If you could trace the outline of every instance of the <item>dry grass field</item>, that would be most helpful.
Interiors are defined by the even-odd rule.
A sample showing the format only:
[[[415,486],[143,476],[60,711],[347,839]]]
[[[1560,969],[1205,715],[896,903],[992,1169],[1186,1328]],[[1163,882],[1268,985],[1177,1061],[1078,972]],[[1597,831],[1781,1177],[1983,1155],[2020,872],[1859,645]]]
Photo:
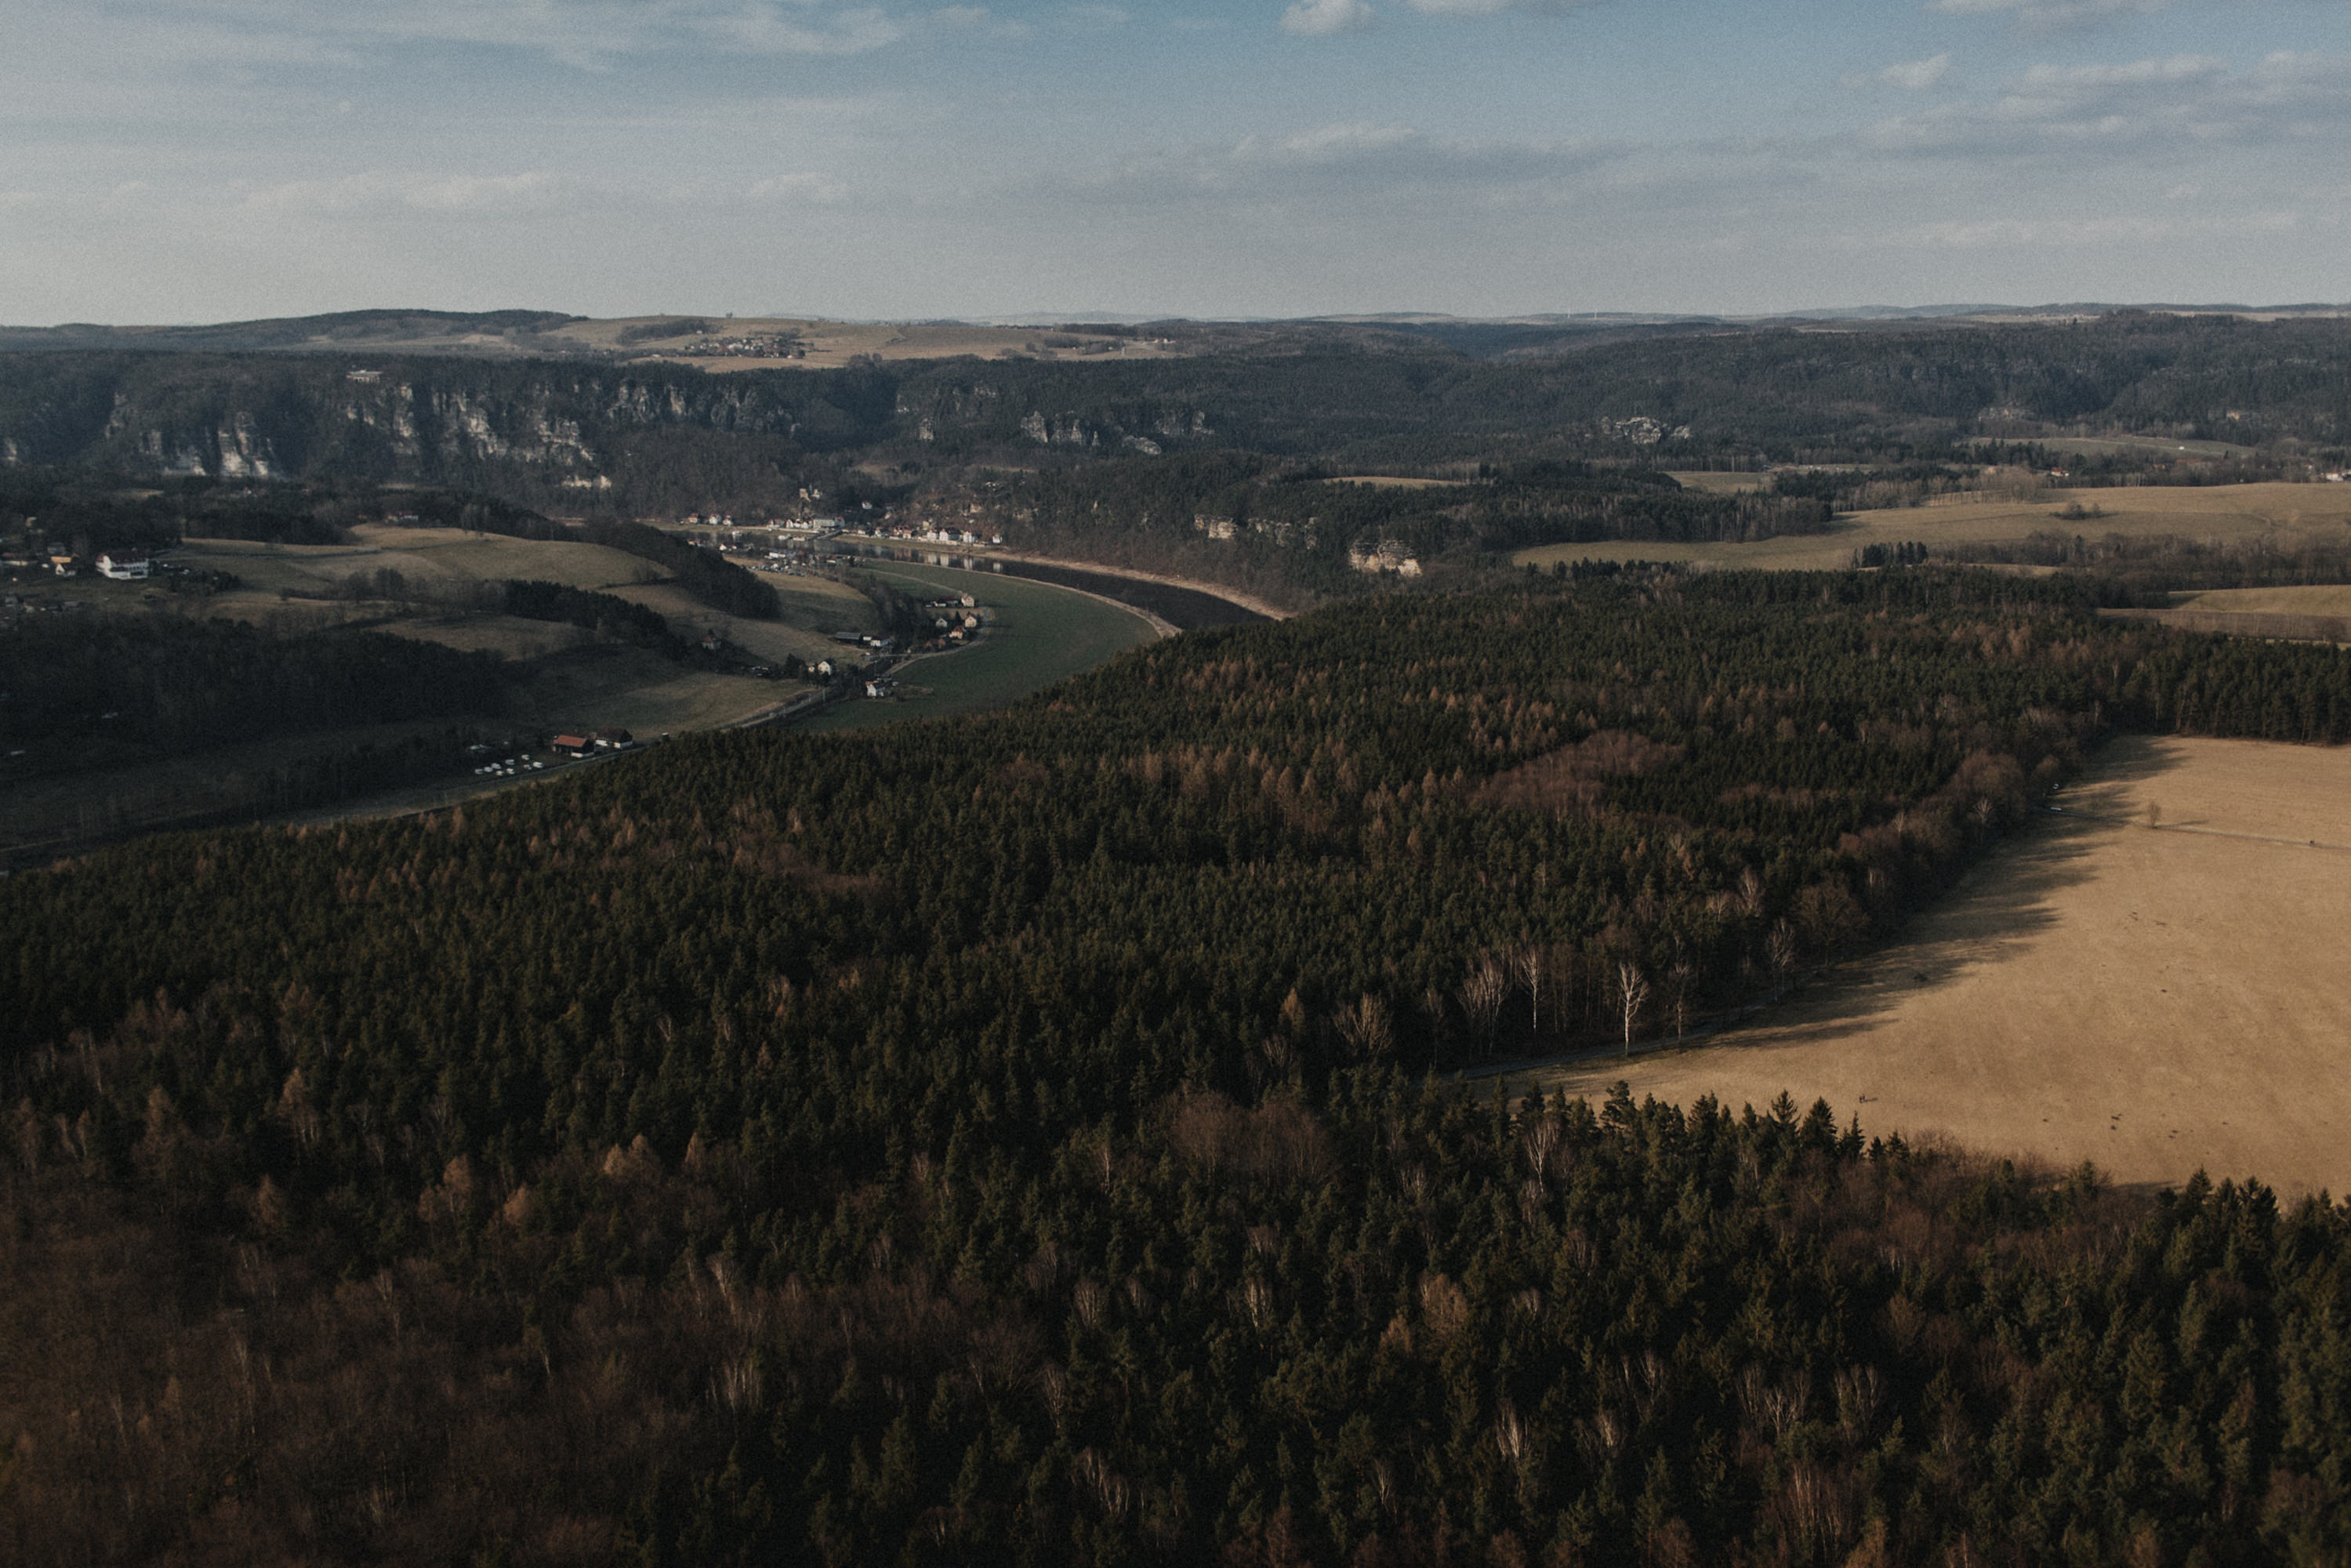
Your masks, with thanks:
[[[1361,485],[1375,488],[1412,489],[1453,487],[1469,484],[1467,480],[1448,478],[1359,475],[1336,476],[1329,482]]]
[[[2191,591],[2173,595],[2173,608],[2213,612],[2351,616],[2351,585],[2290,585]]]
[[[797,337],[808,349],[799,358],[701,357],[679,351],[706,335],[696,331],[623,341],[622,334],[658,325],[670,318],[643,318],[574,322],[549,335],[604,350],[635,350],[639,357],[691,364],[710,371],[837,368],[862,355],[890,361],[970,356],[979,358],[1164,358],[1180,356],[1182,350],[1165,343],[1036,327],[1000,327],[959,323],[856,323],[802,318],[701,318],[718,337]]]
[[[2042,816],[1916,924],[1907,940],[1822,977],[1800,997],[1706,1044],[1578,1061],[1516,1078],[1598,1097],[1621,1078],[1641,1094],[1685,1103],[1704,1093],[1761,1107],[1784,1090],[1806,1105],[1818,1096],[1872,1133],[1938,1137],[2064,1169],[2087,1159],[2124,1184],[2175,1184],[2202,1167],[2216,1178],[2256,1176],[2288,1193],[2351,1191],[2351,973],[2343,956],[2351,923],[2351,749],[2175,738],[2118,740],[2063,798],[2066,814]]]
[[[1590,559],[1682,561],[1774,570],[1833,569],[1848,565],[1855,549],[1869,544],[1917,540],[1933,547],[2022,539],[2041,530],[2099,538],[2108,535],[2176,535],[2202,540],[2234,539],[2267,535],[2287,538],[2338,534],[2351,525],[2351,485],[2267,483],[2213,486],[2147,486],[2045,492],[2030,500],[1969,499],[1846,515],[1823,534],[1783,537],[1750,544],[1684,544],[1620,541],[1536,547],[1516,553],[1515,561],[1547,566],[1553,560]],[[2106,515],[2076,519],[2058,515],[2075,501]]]
[[[1709,471],[1675,471],[1668,475],[1686,488],[1715,494],[1736,494],[1760,491],[1769,486],[1770,476],[1766,474]]]

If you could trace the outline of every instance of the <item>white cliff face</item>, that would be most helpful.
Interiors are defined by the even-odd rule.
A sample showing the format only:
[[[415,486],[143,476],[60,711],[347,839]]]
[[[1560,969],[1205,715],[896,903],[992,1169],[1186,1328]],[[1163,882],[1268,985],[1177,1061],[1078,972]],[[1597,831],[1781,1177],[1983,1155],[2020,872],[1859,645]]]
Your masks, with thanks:
[[[1393,573],[1401,577],[1418,577],[1422,570],[1421,564],[1404,542],[1389,539],[1358,541],[1349,547],[1348,560],[1351,569],[1366,573]]]
[[[209,472],[204,454],[194,443],[183,440],[171,442],[162,430],[151,428],[142,432],[139,439],[139,450],[163,476],[177,477],[204,476]]]
[[[797,433],[805,390],[797,385],[778,389],[746,381],[635,375],[624,380],[573,372],[525,379],[472,374],[468,366],[423,371],[403,382],[386,370],[361,368],[315,375],[303,369],[241,371],[207,389],[169,382],[146,391],[144,377],[127,378],[69,444],[102,448],[105,458],[157,475],[259,479],[292,477],[313,462],[357,458],[391,476],[433,481],[451,468],[472,470],[485,465],[526,465],[595,481],[605,465],[600,434],[609,429],[677,424],[723,432]],[[45,446],[39,429],[8,428],[5,463],[35,462]],[[1092,432],[1066,420],[1043,439],[1085,443]]]
[[[1032,412],[1022,420],[1020,428],[1024,434],[1041,444],[1059,445],[1093,446],[1099,444],[1099,432],[1093,425],[1073,413],[1049,417],[1040,412]]]
[[[258,434],[256,419],[248,411],[235,411],[214,433],[218,460],[218,475],[223,477],[246,477],[264,479],[271,477],[277,469],[275,453],[267,438]]]

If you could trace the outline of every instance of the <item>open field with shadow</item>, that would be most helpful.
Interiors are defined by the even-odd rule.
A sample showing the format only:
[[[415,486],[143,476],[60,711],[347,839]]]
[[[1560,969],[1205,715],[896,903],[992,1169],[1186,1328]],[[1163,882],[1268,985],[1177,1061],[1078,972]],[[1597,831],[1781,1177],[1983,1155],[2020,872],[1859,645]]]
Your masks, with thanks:
[[[1825,533],[1776,538],[1750,544],[1692,544],[1629,540],[1539,546],[1516,552],[1514,561],[1547,567],[1553,560],[1598,559],[1703,562],[1719,566],[1783,570],[1841,569],[1850,564],[1855,550],[1868,545],[1918,541],[1938,549],[1966,544],[2022,540],[2039,531],[2085,537],[2177,535],[2199,540],[2336,537],[2351,526],[2351,485],[2266,483],[2212,486],[2140,486],[2043,492],[2028,500],[1968,499],[1843,515]],[[2073,518],[2059,514],[2074,503],[2105,515]]]
[[[1705,1093],[1761,1107],[1784,1090],[1806,1104],[1818,1096],[1872,1133],[1938,1137],[2063,1168],[2087,1160],[2125,1184],[2176,1184],[2201,1166],[2217,1176],[2257,1176],[2288,1192],[2351,1190],[2351,973],[2343,955],[2351,920],[2351,751],[2242,741],[2130,738],[2115,742],[2062,801],[1970,875],[1895,946],[1823,975],[1799,997],[1707,1043],[1540,1068],[1513,1081],[1598,1096],[1621,1079],[1640,1094],[1685,1103]]]
[[[2234,589],[2205,590],[2173,594],[2172,608],[2224,613],[2291,614],[2323,616],[2351,616],[2351,585],[2322,584],[2298,584]]]

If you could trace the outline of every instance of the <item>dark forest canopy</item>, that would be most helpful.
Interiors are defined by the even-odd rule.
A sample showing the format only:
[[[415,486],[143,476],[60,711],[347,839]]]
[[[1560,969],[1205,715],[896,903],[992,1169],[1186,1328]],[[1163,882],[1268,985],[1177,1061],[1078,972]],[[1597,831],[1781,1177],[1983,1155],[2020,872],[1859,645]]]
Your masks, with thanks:
[[[1664,1033],[1899,923],[2116,727],[2331,742],[2351,732],[2351,654],[2101,622],[2065,584],[1917,569],[1823,577],[1606,572],[1475,596],[1389,595],[1144,647],[999,715],[834,736],[711,735],[453,812],[389,822],[158,839],[0,884],[8,1153],[0,1239],[0,1408],[22,1433],[5,1479],[19,1559],[1556,1563],[2328,1561],[2351,1547],[2351,1217],[2246,1186],[2138,1199],[1883,1143],[1802,1107],[1490,1106],[1422,1082],[1432,1064]]]

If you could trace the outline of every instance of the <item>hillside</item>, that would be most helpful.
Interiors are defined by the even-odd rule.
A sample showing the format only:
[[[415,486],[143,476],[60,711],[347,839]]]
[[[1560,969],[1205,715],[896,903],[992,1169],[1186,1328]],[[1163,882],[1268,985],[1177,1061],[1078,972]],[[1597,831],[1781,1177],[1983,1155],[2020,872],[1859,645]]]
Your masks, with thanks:
[[[0,1407],[22,1433],[9,1473],[17,1556],[295,1560],[1573,1563],[2323,1558],[2346,1547],[2345,1212],[2233,1182],[2140,1199],[1878,1139],[1823,1106],[1487,1105],[1424,1082],[1430,1069],[1657,1035],[1762,997],[1926,906],[2113,727],[2329,742],[2351,734],[2351,654],[2100,621],[2065,583],[1920,570],[1809,577],[1597,572],[1481,596],[1393,596],[1149,644],[999,715],[835,736],[707,736],[462,811],[397,822],[158,840],[0,884],[11,1131]]]
[[[970,528],[1024,550],[1218,581],[1293,604],[1349,591],[1402,568],[1467,570],[1529,547],[1746,543],[1820,533],[1834,512],[1909,506],[1978,486],[2001,496],[2066,476],[2072,485],[2305,480],[2350,462],[2351,321],[2319,316],[2266,319],[2117,311],[2071,320],[1565,325],[1517,347],[1420,323],[1280,322],[1244,328],[1092,329],[1029,336],[1029,348],[925,328],[777,360],[725,353],[723,324],[668,319],[589,327],[555,318],[381,316],[260,325],[305,351],[222,353],[202,329],[128,342],[87,333],[0,355],[0,475],[68,475],[91,491],[161,491],[151,513],[199,504],[207,488],[242,493],[331,489],[337,502],[287,526],[296,543],[336,538],[335,509],[366,519],[398,514],[406,486],[467,494],[477,506],[591,520],[831,517],[905,533]],[[1741,492],[1666,473],[1761,472],[1782,468]],[[1365,484],[1400,476],[1447,479],[1449,489]],[[455,351],[486,333],[499,354]]]

